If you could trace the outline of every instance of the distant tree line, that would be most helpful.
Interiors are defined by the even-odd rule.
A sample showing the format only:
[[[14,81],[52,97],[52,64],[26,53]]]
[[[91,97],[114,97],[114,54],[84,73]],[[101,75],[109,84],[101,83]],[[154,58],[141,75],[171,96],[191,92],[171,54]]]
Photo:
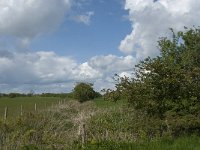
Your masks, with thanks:
[[[15,98],[16,97],[31,97],[35,96],[44,97],[56,97],[63,98],[76,99],[81,102],[82,102],[94,99],[95,98],[103,96],[98,92],[94,91],[93,86],[93,84],[84,82],[79,82],[81,83],[77,83],[72,92],[66,93],[47,93],[35,94],[34,92],[26,93],[28,94],[22,93],[7,93],[9,94],[4,93],[0,93],[0,98],[3,97]]]
[[[15,98],[16,97],[31,97],[35,96],[46,97],[52,97],[67,98],[73,98],[73,93],[71,92],[69,93],[44,93],[38,94],[30,93],[24,94],[26,93],[7,93],[9,94],[4,93],[0,93],[0,98],[3,97]]]
[[[30,93],[27,94],[21,93],[7,93],[9,94],[4,93],[0,93],[0,98],[3,97],[15,98],[16,97],[29,97],[34,95]]]

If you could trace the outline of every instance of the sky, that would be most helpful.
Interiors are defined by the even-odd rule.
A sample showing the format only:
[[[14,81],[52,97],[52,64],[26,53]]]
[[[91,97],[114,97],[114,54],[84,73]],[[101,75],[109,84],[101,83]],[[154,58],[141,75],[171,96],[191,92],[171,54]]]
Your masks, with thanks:
[[[166,37],[171,38],[171,34],[169,28],[173,28],[176,31],[184,30],[184,26],[191,27],[200,25],[200,19],[199,21],[200,12],[199,8],[200,4],[200,0],[0,0],[0,93],[18,92],[25,93],[35,91],[35,93],[54,92],[70,92],[77,82],[89,82],[94,84],[95,90],[99,91],[104,88],[114,88],[114,82],[113,78],[114,74],[131,77],[134,66],[141,60],[149,56],[152,57],[159,55],[159,50],[156,44],[160,37]]]

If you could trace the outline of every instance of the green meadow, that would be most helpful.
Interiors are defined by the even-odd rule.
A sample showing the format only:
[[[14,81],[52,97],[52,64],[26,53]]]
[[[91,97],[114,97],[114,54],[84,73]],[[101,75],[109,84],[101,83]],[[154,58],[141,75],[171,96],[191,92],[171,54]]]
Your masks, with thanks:
[[[60,99],[61,98],[55,97],[40,97],[35,96],[31,97],[17,97],[13,98],[5,97],[0,98],[0,118],[4,117],[5,109],[6,106],[8,109],[7,113],[8,119],[18,117],[21,113],[21,105],[22,107],[23,113],[34,112],[35,110],[35,105],[36,103],[37,111],[39,111],[43,110],[47,107],[49,107],[58,103]]]

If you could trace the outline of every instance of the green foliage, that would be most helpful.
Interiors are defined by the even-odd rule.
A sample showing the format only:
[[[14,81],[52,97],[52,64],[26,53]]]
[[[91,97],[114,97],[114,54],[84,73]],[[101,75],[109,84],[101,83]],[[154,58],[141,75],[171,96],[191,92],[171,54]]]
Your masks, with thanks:
[[[78,83],[75,87],[73,92],[74,94],[74,98],[81,102],[83,102],[89,100],[94,99],[96,95],[96,92],[94,91],[92,86],[93,86],[92,84],[88,83]]]
[[[163,38],[158,42],[160,51],[160,56],[153,58],[148,57],[139,63],[135,68],[135,76],[131,79],[126,77],[118,78],[117,91],[127,98],[129,102],[133,105],[136,110],[140,110],[147,114],[148,116],[153,117],[157,117],[162,120],[170,120],[173,125],[171,126],[175,127],[176,125],[172,123],[173,121],[179,124],[175,130],[180,133],[184,130],[185,131],[186,129],[188,133],[193,132],[198,132],[200,129],[200,122],[194,121],[200,119],[200,51],[200,29],[188,29],[186,28],[185,32],[178,32],[177,34],[171,29],[173,37],[172,40],[165,38]]]
[[[103,96],[104,100],[107,100],[115,102],[121,99],[121,96],[119,92],[114,90],[108,89],[102,89],[104,90],[100,90],[104,93]]]
[[[101,98],[102,97],[101,93],[95,91],[95,98]]]

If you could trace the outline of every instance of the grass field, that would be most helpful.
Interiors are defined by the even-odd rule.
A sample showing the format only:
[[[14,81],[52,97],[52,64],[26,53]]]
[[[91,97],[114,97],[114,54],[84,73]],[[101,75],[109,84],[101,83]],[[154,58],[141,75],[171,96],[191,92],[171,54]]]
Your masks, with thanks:
[[[5,109],[6,106],[8,109],[8,119],[11,118],[18,117],[20,115],[21,111],[21,104],[23,107],[23,112],[33,112],[35,108],[35,104],[37,105],[37,109],[38,111],[42,110],[46,107],[52,106],[53,103],[55,105],[61,99],[57,97],[18,97],[14,98],[2,97],[4,98],[0,98],[0,118],[3,118]]]
[[[44,110],[46,106],[47,108],[58,103],[59,100],[61,100],[61,98],[55,97],[14,97],[16,98],[2,97],[4,98],[0,98],[0,118],[3,118],[4,116],[5,107],[9,108],[8,109],[8,119],[10,118],[14,118],[19,116],[21,112],[21,104],[23,107],[23,112],[27,113],[28,112],[33,112],[35,108],[35,104],[37,104],[37,110]],[[113,109],[118,108],[124,102],[122,101],[114,102],[108,101],[104,101],[103,98],[97,98],[93,101],[98,108],[101,108],[106,109],[104,108]]]

